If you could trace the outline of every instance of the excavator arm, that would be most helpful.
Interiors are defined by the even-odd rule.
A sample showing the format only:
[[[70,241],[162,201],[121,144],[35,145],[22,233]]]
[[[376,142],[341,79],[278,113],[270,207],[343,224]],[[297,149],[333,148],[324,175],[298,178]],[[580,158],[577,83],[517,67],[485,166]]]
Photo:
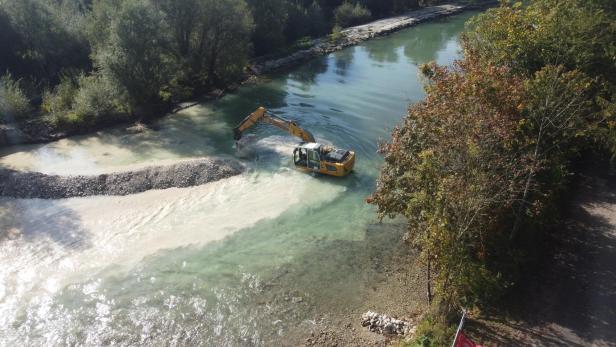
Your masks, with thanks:
[[[244,119],[237,127],[233,129],[234,135],[234,139],[237,141],[241,139],[244,132],[259,122],[261,122],[275,126],[292,135],[300,138],[305,142],[315,142],[314,136],[308,131],[299,127],[296,122],[279,117],[270,113],[263,107],[260,107]]]

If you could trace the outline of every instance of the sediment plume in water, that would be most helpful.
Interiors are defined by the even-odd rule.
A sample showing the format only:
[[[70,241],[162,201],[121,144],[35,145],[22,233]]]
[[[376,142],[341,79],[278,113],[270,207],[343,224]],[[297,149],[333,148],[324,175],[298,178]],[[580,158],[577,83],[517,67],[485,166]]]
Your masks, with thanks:
[[[80,175],[72,176],[47,175],[42,173],[17,171],[0,167],[0,196],[19,198],[61,199],[65,198],[104,195],[124,196],[155,189],[180,188],[200,185],[237,175],[245,171],[245,166],[238,161],[230,158],[206,158],[196,160],[186,161],[167,166],[151,167],[139,170],[89,176]]]

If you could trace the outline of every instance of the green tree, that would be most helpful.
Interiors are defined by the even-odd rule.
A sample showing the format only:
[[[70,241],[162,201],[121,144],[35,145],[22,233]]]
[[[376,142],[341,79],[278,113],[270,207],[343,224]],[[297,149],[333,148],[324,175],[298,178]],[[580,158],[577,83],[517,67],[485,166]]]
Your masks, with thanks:
[[[85,119],[91,122],[99,120],[104,117],[108,117],[123,113],[127,113],[123,109],[125,96],[117,86],[101,74],[94,74],[90,75],[83,75],[78,78],[78,88],[72,104],[73,108],[72,111],[80,118]]]
[[[525,252],[532,250],[535,233],[554,220],[553,209],[561,192],[566,188],[573,161],[585,150],[596,149],[595,143],[610,135],[610,116],[606,110],[611,110],[612,67],[608,67],[614,41],[609,39],[611,15],[601,1],[563,3],[550,0],[537,0],[526,7],[516,4],[488,11],[473,22],[463,42],[464,58],[451,69],[430,64],[421,68],[427,78],[426,99],[411,107],[402,124],[393,131],[391,142],[382,145],[385,161],[374,195],[368,200],[377,205],[380,217],[402,214],[409,220],[409,235],[429,268],[428,284],[433,281],[441,312],[448,313],[459,305],[470,306],[487,302],[503,293],[503,289],[515,280]],[[590,23],[593,17],[602,25]]]
[[[105,47],[97,51],[95,56],[96,62],[102,72],[126,91],[128,97],[130,112],[140,117],[150,117],[155,110],[160,109],[162,105],[161,91],[170,78],[171,72],[174,68],[173,61],[169,56],[170,46],[169,37],[165,34],[169,32],[159,11],[146,0],[128,0],[123,2],[116,16],[112,19],[108,41]]]
[[[32,109],[30,101],[25,93],[20,86],[19,80],[14,80],[12,76],[8,73],[0,77],[0,122],[13,123],[13,122],[23,120],[31,116]]]
[[[514,137],[520,115],[517,107],[525,97],[523,81],[510,75],[507,69],[482,65],[468,58],[455,69],[433,66],[425,69],[430,80],[425,101],[411,107],[402,124],[394,130],[391,142],[382,146],[381,150],[385,155],[385,163],[377,184],[377,189],[370,201],[377,205],[381,217],[403,214],[409,220],[409,235],[415,246],[421,250],[421,256],[432,272],[429,284],[434,279],[436,288],[435,292],[449,311],[464,298],[471,305],[481,292],[475,292],[477,284],[484,287],[483,292],[490,292],[489,288],[497,288],[502,285],[497,274],[490,271],[485,261],[495,250],[487,246],[501,238],[503,216],[514,201],[520,185],[520,157],[506,152]]]
[[[372,15],[370,11],[359,3],[353,4],[349,2],[345,2],[340,6],[336,8],[334,12],[336,24],[342,27],[347,27],[362,24],[370,20]]]
[[[250,50],[249,36],[253,28],[253,21],[246,4],[243,0],[207,0],[204,4],[204,24],[201,29],[198,40],[200,44],[196,53],[199,71],[204,71],[213,83],[226,84],[238,78],[247,62],[247,58]],[[199,61],[199,57],[204,58]]]
[[[42,80],[54,83],[58,82],[60,72],[66,68],[88,69],[89,65],[88,56],[89,52],[87,44],[84,39],[76,34],[81,31],[77,29],[78,23],[68,27],[69,22],[63,20],[59,6],[57,12],[53,2],[48,3],[43,0],[7,0],[0,3],[1,12],[4,12],[4,20],[0,14],[0,20],[5,21],[8,17],[10,29],[8,33],[16,33],[18,37],[11,36],[16,41],[8,46],[18,50],[13,53],[20,59],[17,63],[7,67],[21,77],[29,77],[35,80]]]
[[[253,15],[255,26],[254,32],[252,36],[252,41],[254,45],[254,51],[257,56],[271,53],[283,47],[286,41],[284,34],[284,29],[286,25],[288,17],[288,5],[286,0],[248,0],[247,2]]]
[[[3,47],[0,50],[0,72],[4,73],[8,70],[16,72],[21,71],[19,55],[17,53],[23,50],[19,34],[14,29],[11,23],[9,16],[1,5],[0,8],[0,47]]]
[[[302,2],[297,1],[289,4],[289,15],[284,34],[288,43],[292,43],[301,38],[306,37],[317,37],[325,35],[329,32],[329,26],[322,9],[319,4],[315,1],[305,6]]]
[[[173,46],[179,56],[187,59],[191,54],[194,43],[195,35],[200,26],[206,23],[199,23],[204,20],[203,15],[205,10],[203,6],[204,1],[198,0],[152,0],[153,4],[164,14],[165,20],[171,31]]]

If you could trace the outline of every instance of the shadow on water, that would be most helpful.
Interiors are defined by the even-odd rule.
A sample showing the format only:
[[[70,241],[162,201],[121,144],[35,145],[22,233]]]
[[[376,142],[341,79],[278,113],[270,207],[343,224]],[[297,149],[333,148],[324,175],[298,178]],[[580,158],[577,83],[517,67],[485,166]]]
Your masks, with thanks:
[[[355,54],[355,48],[349,48],[344,50],[336,52],[332,55],[335,57],[335,74],[341,77],[346,77],[349,69],[352,65]]]
[[[451,41],[457,38],[465,23],[473,14],[471,13],[466,13],[452,18],[438,20],[431,23],[427,23],[387,37],[368,42],[362,45],[368,53],[369,58],[378,63],[397,63],[400,57],[398,50],[402,48],[403,53],[410,63],[417,65],[431,61],[436,60],[439,52],[446,48],[447,44]]]
[[[262,106],[268,109],[275,109],[287,106],[286,101],[288,94],[284,87],[285,82],[281,80],[281,76],[273,76],[271,80],[265,83],[240,89],[237,93],[228,95],[217,101],[213,105],[214,111],[226,120],[231,126],[235,126],[244,118],[259,107]]]
[[[36,199],[20,200],[0,198],[0,243],[7,240],[22,240],[26,242],[38,242],[42,240],[48,240],[65,248],[76,249],[84,249],[92,247],[89,232],[82,227],[80,217],[69,208],[63,207],[61,202],[57,201]]]
[[[378,39],[374,41],[364,45],[364,49],[368,52],[368,56],[372,61],[380,63],[394,63],[398,62],[399,56],[397,50],[403,43],[404,40],[401,39],[397,40],[384,40]]]
[[[293,70],[289,73],[288,78],[294,82],[299,83],[298,88],[304,91],[308,91],[312,86],[316,84],[318,76],[327,72],[329,65],[329,60],[327,56],[323,56],[312,59],[300,67]]]
[[[448,42],[457,38],[464,24],[463,24],[471,15],[465,14],[458,17],[449,22],[436,22],[414,28],[414,35],[408,38],[403,45],[403,51],[406,58],[413,64],[418,65],[436,60],[438,52],[445,48]],[[456,25],[452,25],[452,21],[455,21]]]

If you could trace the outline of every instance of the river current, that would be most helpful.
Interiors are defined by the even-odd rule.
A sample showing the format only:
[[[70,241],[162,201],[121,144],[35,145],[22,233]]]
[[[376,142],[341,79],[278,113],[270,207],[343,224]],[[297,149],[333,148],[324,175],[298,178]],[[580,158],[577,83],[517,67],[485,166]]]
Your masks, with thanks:
[[[66,175],[104,173],[210,155],[239,157],[251,168],[243,175],[198,187],[153,191],[122,197],[96,197],[49,200],[0,198],[0,346],[43,345],[173,345],[242,346],[287,344],[290,330],[313,324],[315,318],[359,308],[362,292],[380,272],[370,263],[400,241],[404,228],[399,221],[378,222],[374,208],[364,202],[374,188],[382,158],[376,153],[379,140],[384,140],[406,112],[408,105],[424,97],[418,65],[432,60],[448,65],[459,56],[458,36],[471,12],[440,21],[424,24],[307,62],[291,71],[270,76],[266,82],[243,88],[217,101],[200,104],[160,120],[158,129],[130,135],[120,128],[41,145],[13,147],[1,150],[0,166]],[[292,170],[291,151],[297,140],[263,125],[252,130],[253,143],[240,153],[234,148],[231,131],[235,124],[261,104],[278,115],[296,120],[321,142],[357,151],[356,171],[344,179],[315,176]]]

